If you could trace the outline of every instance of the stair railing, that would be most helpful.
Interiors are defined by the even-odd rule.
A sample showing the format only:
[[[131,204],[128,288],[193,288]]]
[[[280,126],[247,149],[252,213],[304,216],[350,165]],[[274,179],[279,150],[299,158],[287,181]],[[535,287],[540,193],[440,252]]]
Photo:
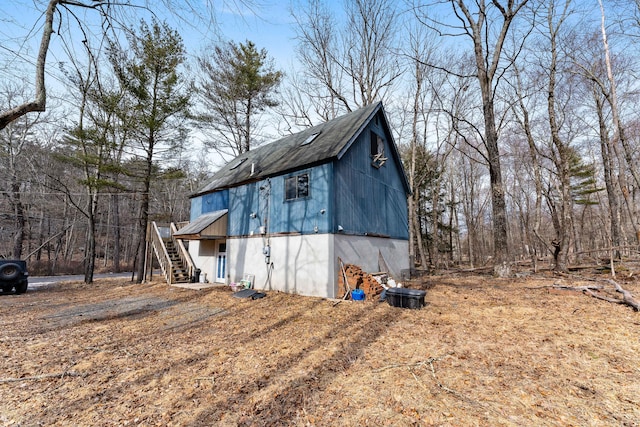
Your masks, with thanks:
[[[172,274],[173,269],[172,262],[167,251],[161,232],[155,221],[153,221],[151,234],[152,246],[159,263],[162,272],[168,284],[172,285],[174,281],[173,272]]]
[[[183,239],[173,237],[177,233],[178,229],[175,223],[172,222],[170,225],[171,237],[177,250],[178,255],[181,260],[183,265],[187,267],[189,277],[194,277],[195,272],[196,268],[192,258],[189,252],[184,244]]]

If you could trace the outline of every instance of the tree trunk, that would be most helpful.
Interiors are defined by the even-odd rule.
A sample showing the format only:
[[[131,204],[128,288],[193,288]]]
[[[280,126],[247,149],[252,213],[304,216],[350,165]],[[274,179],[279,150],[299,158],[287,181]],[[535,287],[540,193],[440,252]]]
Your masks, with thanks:
[[[56,10],[60,0],[50,0],[45,15],[45,19],[42,34],[41,42],[36,63],[35,97],[34,101],[25,103],[8,110],[0,112],[0,130],[4,129],[7,125],[30,112],[45,112],[46,104],[45,71],[47,52],[48,54],[50,40],[53,33],[53,21]]]
[[[528,237],[527,241],[530,246],[530,255],[534,272],[537,272],[538,245],[539,231],[541,219],[542,199],[542,181],[541,166],[538,157],[538,152],[531,126],[529,111],[524,101],[524,95],[522,92],[521,76],[518,68],[514,66],[516,79],[518,101],[522,117],[516,116],[524,131],[527,140],[529,157],[533,170],[533,176],[535,188],[535,204],[533,214],[533,225],[526,228],[526,233]]]
[[[528,0],[523,0],[519,3],[509,0],[506,5],[501,5],[498,0],[492,0],[491,4],[499,10],[503,20],[500,29],[495,36],[494,45],[489,45],[488,34],[487,12],[485,1],[476,2],[478,13],[474,13],[469,10],[463,0],[456,0],[454,3],[464,17],[469,25],[466,30],[472,37],[477,75],[482,97],[484,126],[484,144],[487,151],[487,158],[489,165],[492,207],[494,255],[494,274],[499,277],[505,277],[510,275],[509,253],[505,194],[502,176],[494,107],[494,84],[502,54],[502,50],[511,24],[518,11],[526,4]]]
[[[413,195],[409,195],[407,198],[408,212],[408,222],[409,252],[409,266],[411,269],[415,268],[416,262],[416,247],[415,240],[414,223],[415,209],[413,201]]]
[[[149,200],[150,178],[144,178],[144,186],[140,208],[140,215],[138,224],[139,230],[139,245],[136,259],[137,265],[137,274],[136,283],[142,283],[145,277],[146,245],[148,236],[147,235],[147,227],[149,216]]]
[[[246,152],[250,151],[251,147],[250,137],[251,133],[251,115],[253,114],[252,109],[252,104],[251,100],[247,100],[247,110],[245,116],[244,131],[243,129],[244,137],[244,142],[243,151]]]
[[[449,261],[452,262],[454,261],[454,238],[453,240],[454,232],[454,228],[455,202],[455,191],[453,182],[450,182],[450,197],[451,197],[449,209],[449,225],[448,223],[449,229]]]
[[[422,84],[420,69],[420,65],[416,60],[415,65],[415,70],[416,88],[413,101],[412,130],[410,145],[410,149],[409,186],[412,194],[408,196],[409,245],[410,267],[414,269],[416,255],[415,250],[416,246],[416,238],[421,240],[420,231],[417,226],[416,216],[417,216],[415,200],[417,190],[415,186],[416,160],[417,151],[418,131],[417,127],[418,119],[419,98]],[[421,266],[423,269],[426,267],[421,258]]]
[[[90,213],[88,220],[87,241],[85,253],[85,261],[84,282],[88,284],[93,283],[93,276],[95,267],[96,249],[96,243],[95,230],[96,226],[95,221],[95,214]]]
[[[120,225],[119,202],[120,204],[119,198],[117,194],[112,194],[113,204],[113,256],[113,264],[114,272],[118,273],[121,271],[120,260],[121,255],[120,252]]]
[[[554,253],[555,271],[564,272],[569,271],[567,266],[572,213],[572,206],[569,155],[569,148],[560,137],[559,128],[556,116],[555,104],[556,81],[558,56],[557,47],[557,38],[558,30],[566,15],[561,16],[557,23],[553,22],[555,17],[553,6],[551,3],[547,21],[549,33],[551,59],[548,71],[549,79],[547,90],[547,108],[551,139],[556,151],[554,162],[559,182],[558,195],[560,199],[559,211],[556,211],[556,220],[555,224],[556,236],[553,243]]]
[[[501,167],[497,133],[495,125],[493,98],[488,88],[487,93],[483,95],[483,108],[485,127],[485,142],[489,163],[490,182],[491,188],[492,211],[494,242],[494,274],[499,277],[506,277],[510,274],[509,253],[507,230],[506,206],[505,195],[501,171]]]
[[[416,213],[413,218],[413,225],[416,238],[416,245],[418,249],[418,254],[420,258],[420,264],[423,269],[428,269],[428,264],[427,257],[425,251],[423,239],[422,230],[420,223],[419,207],[414,204],[414,208],[416,209]]]
[[[610,142],[604,115],[604,104],[597,94],[594,90],[594,96],[596,103],[599,126],[600,145],[605,185],[607,193],[609,209],[611,238],[611,246],[616,247],[621,245],[620,213],[617,192],[614,182],[615,180],[613,169]],[[616,250],[614,257],[620,259],[621,255],[619,250]]]
[[[42,205],[39,213],[38,230],[38,241],[37,239],[38,248],[35,255],[35,259],[40,262],[42,255],[42,246],[41,246],[44,242],[45,238],[44,237],[44,210]]]
[[[425,253],[422,236],[422,231],[419,220],[420,189],[416,186],[416,166],[418,150],[417,150],[420,137],[418,129],[419,113],[424,106],[421,102],[422,87],[424,77],[422,64],[418,61],[415,61],[414,77],[416,83],[415,92],[413,97],[412,116],[411,154],[410,163],[409,184],[412,194],[408,197],[409,201],[409,219],[410,241],[410,257],[412,254],[411,262],[415,263],[415,248],[417,248],[420,261],[420,265],[422,269],[428,269],[427,259]]]
[[[431,217],[430,221],[432,225],[431,237],[428,241],[429,247],[429,252],[431,255],[431,264],[437,269],[440,265],[440,257],[438,244],[440,239],[439,234],[440,212],[439,214],[438,208],[440,201],[440,194],[439,190],[440,186],[440,178],[438,176],[430,182],[431,186],[432,207],[431,212]]]
[[[12,256],[16,259],[22,259],[23,245],[25,231],[26,221],[24,209],[20,194],[20,185],[13,170],[12,175],[11,192],[10,199],[14,214],[15,234],[13,240],[13,250]]]
[[[148,138],[147,147],[147,155],[143,180],[143,187],[139,220],[139,244],[137,258],[137,274],[136,283],[142,283],[145,278],[145,271],[147,255],[147,241],[148,237],[147,233],[149,218],[150,195],[150,191],[153,168],[153,158],[155,142],[155,136],[152,131]]]

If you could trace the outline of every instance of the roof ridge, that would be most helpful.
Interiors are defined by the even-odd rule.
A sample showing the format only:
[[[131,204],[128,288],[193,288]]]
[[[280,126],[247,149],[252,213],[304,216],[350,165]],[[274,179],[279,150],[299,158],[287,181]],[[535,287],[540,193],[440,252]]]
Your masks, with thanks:
[[[239,185],[248,182],[278,175],[299,168],[328,161],[333,158],[339,158],[344,149],[350,145],[377,111],[382,108],[382,102],[377,102],[322,123],[304,129],[299,132],[283,137],[240,154],[219,169],[208,182],[190,197],[194,197],[214,191]],[[311,144],[302,144],[308,137],[314,133],[318,134]]]

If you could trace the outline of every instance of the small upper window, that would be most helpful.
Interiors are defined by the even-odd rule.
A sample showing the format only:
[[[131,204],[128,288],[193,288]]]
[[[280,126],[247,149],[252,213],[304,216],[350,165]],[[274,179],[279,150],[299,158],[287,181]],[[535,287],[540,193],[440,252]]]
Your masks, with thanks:
[[[313,140],[314,141],[321,132],[317,132],[312,134],[307,138],[300,144],[302,146],[310,144]]]
[[[370,142],[371,156],[375,156],[380,154],[384,155],[384,142],[380,136],[376,133],[375,132],[371,132],[370,137]]]
[[[372,160],[372,166],[378,168],[382,167],[385,163],[387,159],[385,156],[385,148],[384,139],[374,132],[370,132],[370,153]]]
[[[310,192],[309,191],[309,174],[307,173],[294,176],[285,179],[285,200],[294,200],[308,197]]]

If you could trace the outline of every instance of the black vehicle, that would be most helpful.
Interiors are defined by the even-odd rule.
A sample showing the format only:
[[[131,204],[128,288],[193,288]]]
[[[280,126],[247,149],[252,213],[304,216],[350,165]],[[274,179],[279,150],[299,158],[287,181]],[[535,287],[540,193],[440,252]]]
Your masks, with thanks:
[[[26,265],[26,261],[20,260],[0,260],[0,289],[5,293],[11,292],[11,290],[15,288],[16,295],[26,292],[28,285],[28,274]]]

